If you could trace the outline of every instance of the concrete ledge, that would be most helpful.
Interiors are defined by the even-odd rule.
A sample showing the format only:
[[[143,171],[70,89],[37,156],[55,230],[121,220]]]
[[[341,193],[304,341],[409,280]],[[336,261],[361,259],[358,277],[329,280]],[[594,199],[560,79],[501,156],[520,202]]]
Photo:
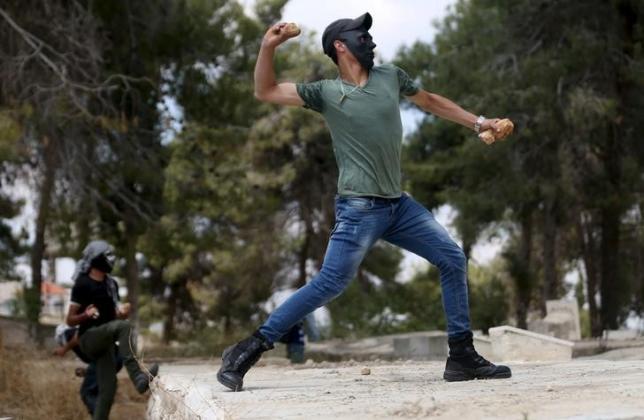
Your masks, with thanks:
[[[489,329],[489,332],[492,345],[492,351],[495,357],[501,361],[566,361],[571,360],[574,343],[570,341],[559,339],[549,336],[509,326],[502,326]]]
[[[162,373],[151,383],[151,396],[148,402],[147,419],[164,420],[215,419],[222,419],[227,418],[224,408],[213,394],[213,389],[219,390],[219,385],[216,381],[212,366],[206,365],[197,368],[190,366],[175,366],[170,375]]]
[[[159,381],[155,380],[148,412],[148,419],[191,420],[195,419],[258,420],[288,419],[325,420],[360,420],[405,418],[514,420],[522,418],[539,419],[584,419],[605,420],[642,418],[644,411],[644,360],[617,362],[598,360],[579,360],[561,363],[524,363],[512,365],[513,375],[511,379],[449,383],[442,379],[444,362],[406,362],[322,363],[299,368],[271,358],[259,361],[266,364],[252,369],[246,377],[245,392],[230,392],[216,382],[217,364],[206,362],[190,365],[162,365]]]

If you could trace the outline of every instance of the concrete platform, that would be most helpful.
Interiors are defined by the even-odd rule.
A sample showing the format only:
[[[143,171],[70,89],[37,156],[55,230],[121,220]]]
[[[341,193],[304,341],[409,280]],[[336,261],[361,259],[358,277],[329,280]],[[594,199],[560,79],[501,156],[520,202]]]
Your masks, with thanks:
[[[514,377],[503,380],[446,383],[442,380],[443,362],[399,362],[321,363],[297,368],[276,359],[268,359],[264,365],[252,369],[246,377],[246,391],[233,393],[218,384],[215,377],[217,366],[213,363],[193,365],[162,365],[160,378],[154,382],[148,413],[150,419],[384,419],[398,418],[483,419],[626,419],[644,418],[644,360],[621,361],[589,360],[542,364],[531,363],[511,365]],[[365,367],[371,371],[369,375],[362,374]]]
[[[491,360],[512,361],[569,361],[572,357],[574,343],[570,341],[558,339],[553,337],[509,326],[502,326],[489,329],[492,351],[495,357]]]

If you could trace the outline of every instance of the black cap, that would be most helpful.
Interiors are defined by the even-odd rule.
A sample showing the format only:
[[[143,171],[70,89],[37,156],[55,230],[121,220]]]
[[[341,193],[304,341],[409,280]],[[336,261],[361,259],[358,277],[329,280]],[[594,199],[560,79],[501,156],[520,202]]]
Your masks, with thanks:
[[[368,12],[354,19],[340,19],[333,22],[326,27],[322,37],[322,44],[324,53],[333,58],[335,55],[335,50],[333,47],[333,42],[338,39],[341,32],[353,30],[361,28],[368,31],[372,25],[372,17]]]

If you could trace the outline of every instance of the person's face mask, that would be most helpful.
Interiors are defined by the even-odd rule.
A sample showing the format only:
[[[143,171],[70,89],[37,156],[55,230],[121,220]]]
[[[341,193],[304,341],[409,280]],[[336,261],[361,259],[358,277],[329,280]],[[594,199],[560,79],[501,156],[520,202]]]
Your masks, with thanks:
[[[365,69],[369,70],[373,67],[375,55],[373,51],[375,49],[376,45],[368,31],[360,30],[354,30],[350,31],[342,32],[342,40],[347,47]]]
[[[108,274],[112,272],[116,258],[112,251],[108,251],[94,258],[91,262],[91,266],[103,272]]]

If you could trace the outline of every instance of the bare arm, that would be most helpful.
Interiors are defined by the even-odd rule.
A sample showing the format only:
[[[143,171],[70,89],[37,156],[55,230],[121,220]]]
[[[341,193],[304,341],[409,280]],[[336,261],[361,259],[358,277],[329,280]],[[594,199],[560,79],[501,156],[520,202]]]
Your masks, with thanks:
[[[406,97],[424,111],[429,112],[441,118],[457,123],[470,129],[474,130],[474,125],[478,117],[462,108],[452,101],[439,95],[421,89],[414,95]],[[498,119],[486,119],[481,125],[480,132],[491,129],[497,132],[499,128],[495,125]]]
[[[58,347],[58,348],[54,350],[54,354],[62,357],[63,356],[70,350],[77,346],[79,343],[79,339],[78,330],[74,335],[64,346]]]
[[[262,42],[255,68],[254,74],[255,90],[255,97],[261,101],[283,105],[301,106],[305,104],[298,94],[294,83],[277,83],[274,70],[273,61],[275,50],[280,44],[287,40],[289,36],[283,31],[286,23],[280,23],[271,27],[266,33]]]
[[[70,326],[78,325],[88,320],[93,318],[98,317],[98,312],[97,308],[93,305],[88,306],[85,311],[80,311],[80,305],[75,303],[71,303],[69,307],[68,313],[66,319],[66,324]]]

